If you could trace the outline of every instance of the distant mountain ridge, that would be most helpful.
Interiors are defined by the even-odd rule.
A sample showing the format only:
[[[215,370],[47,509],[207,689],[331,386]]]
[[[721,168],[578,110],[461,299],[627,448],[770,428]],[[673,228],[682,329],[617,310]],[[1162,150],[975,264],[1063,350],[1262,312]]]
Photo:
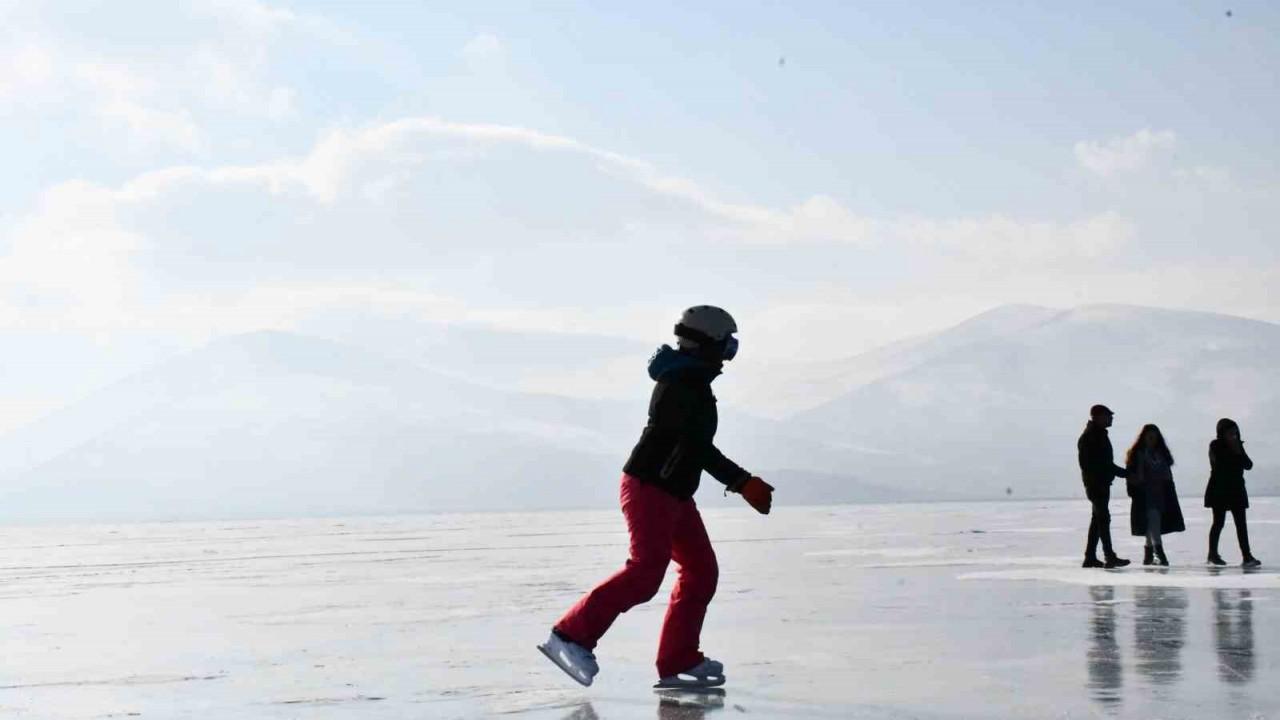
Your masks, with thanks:
[[[108,386],[75,405],[0,437],[0,465],[7,479],[0,491],[0,519],[83,519],[401,512],[608,506],[615,503],[621,465],[644,421],[645,401],[595,400],[504,390],[465,380],[339,342],[282,332],[261,332],[223,338]],[[825,451],[803,438],[787,438],[773,423],[742,417],[738,424],[748,445],[796,466],[800,478],[813,458],[825,458],[829,465],[854,467],[838,449]],[[887,495],[884,490],[854,483],[833,497],[846,501]],[[635,372],[638,385],[644,368],[640,361]]]
[[[788,422],[815,432],[837,432],[866,446],[892,452],[916,453],[939,481],[957,482],[990,495],[1008,486],[1025,496],[1066,495],[1075,489],[1069,481],[1074,469],[1074,439],[1084,424],[1090,404],[1103,401],[1118,412],[1112,441],[1121,455],[1144,422],[1160,423],[1181,461],[1176,474],[1192,487],[1202,487],[1207,473],[1206,449],[1218,417],[1230,416],[1240,421],[1260,464],[1250,479],[1258,490],[1276,491],[1276,434],[1280,429],[1280,373],[1273,361],[1280,356],[1280,325],[1220,315],[1112,305],[1086,306],[1010,326],[1015,329],[951,348],[790,418]]]
[[[645,352],[626,358],[627,399],[594,399],[512,390],[509,360],[485,356],[510,351],[495,331],[484,331],[476,345],[460,349],[468,333],[452,333],[444,347],[456,353],[445,370],[429,368],[431,342],[390,356],[353,343],[274,331],[227,337],[122,380],[59,412],[0,436],[0,519],[154,518],[612,506],[622,461],[643,424],[649,384],[643,373]],[[728,369],[718,446],[744,466],[777,482],[779,504],[1078,496],[1074,443],[1092,402],[1106,402],[1118,412],[1112,436],[1119,458],[1143,422],[1161,423],[1179,463],[1174,470],[1184,502],[1195,506],[1208,470],[1205,454],[1218,416],[1237,418],[1258,466],[1247,481],[1254,494],[1279,492],[1276,433],[1280,431],[1280,325],[1213,314],[1102,305],[1063,310],[1026,306],[1001,307],[948,329],[799,373],[776,375],[782,395],[790,382],[803,409],[775,419],[753,416],[738,409],[764,390],[752,380],[749,361]],[[541,349],[542,367],[557,369],[572,384],[575,356],[587,363],[641,350],[637,343],[586,337],[567,348]],[[727,503],[709,477],[701,502]],[[563,342],[563,337],[523,334],[520,343]],[[482,376],[497,366],[502,382]],[[478,370],[461,378],[469,362]]]

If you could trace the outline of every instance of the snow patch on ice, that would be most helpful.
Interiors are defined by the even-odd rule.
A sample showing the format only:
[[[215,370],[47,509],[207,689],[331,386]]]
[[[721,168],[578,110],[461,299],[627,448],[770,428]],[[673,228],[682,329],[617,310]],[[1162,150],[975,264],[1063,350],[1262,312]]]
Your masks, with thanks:
[[[961,557],[873,564],[864,566],[870,568],[886,569],[891,568],[920,568],[958,566],[1014,565],[1021,566],[1040,566],[1048,564],[1061,565],[1079,561],[1069,557]]]
[[[1145,586],[1196,588],[1266,589],[1280,588],[1280,574],[1265,572],[1247,572],[1237,569],[1214,572],[1206,570],[1144,571],[1140,570],[1106,571],[1081,568],[1070,569],[1051,567],[1040,567],[1009,570],[974,572],[960,575],[959,580],[1043,581],[1092,586],[1104,585],[1133,587]]]

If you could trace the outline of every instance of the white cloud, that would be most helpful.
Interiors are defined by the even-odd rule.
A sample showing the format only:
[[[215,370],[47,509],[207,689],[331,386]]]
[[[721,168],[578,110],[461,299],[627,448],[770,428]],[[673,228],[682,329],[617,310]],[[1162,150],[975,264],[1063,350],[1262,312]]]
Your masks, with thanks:
[[[1136,228],[1132,222],[1115,213],[1105,213],[1069,223],[1019,220],[1002,215],[947,220],[909,219],[885,224],[883,231],[887,236],[922,247],[950,253],[970,260],[997,267],[1022,267],[1074,261],[1096,262],[1118,251],[1136,235]]]
[[[54,79],[56,68],[53,55],[48,48],[34,43],[28,43],[23,45],[0,50],[0,102],[28,100],[31,93],[43,89]]]
[[[277,87],[272,90],[267,103],[266,116],[273,121],[278,122],[291,118],[296,114],[296,92],[290,88],[284,87]]]
[[[577,140],[516,126],[455,123],[432,117],[415,117],[325,133],[306,156],[256,165],[221,168],[205,174],[215,182],[259,182],[277,193],[300,190],[324,203],[333,203],[349,188],[360,167],[376,165],[384,172],[402,178],[404,167],[387,162],[387,158],[408,153],[409,144],[415,137],[436,136],[494,143],[514,143],[541,150],[577,153],[597,161],[605,171],[627,178],[652,192],[686,202],[721,223],[708,229],[709,236],[720,240],[766,244],[831,243],[865,245],[877,242],[902,243],[932,247],[975,258],[986,257],[1004,266],[1079,258],[1094,260],[1115,251],[1133,235],[1133,225],[1113,212],[1069,223],[1019,220],[1005,216],[937,220],[924,218],[875,219],[857,215],[830,196],[816,195],[794,205],[781,208],[724,201],[692,179],[666,175],[646,161],[593,146]]]
[[[354,44],[354,36],[344,27],[323,16],[298,12],[255,0],[198,0],[189,6],[198,14],[208,15],[236,28],[240,31],[262,36],[293,30],[303,32],[312,37],[336,44]]]
[[[118,219],[124,210],[135,211],[191,185],[259,187],[269,193],[294,193],[323,205],[342,202],[349,192],[377,196],[390,183],[400,182],[420,158],[410,141],[424,136],[518,144],[541,150],[575,153],[595,160],[602,168],[630,179],[649,191],[684,201],[707,215],[706,238],[773,243],[875,243],[902,249],[923,257],[938,256],[996,270],[1059,265],[1077,260],[1093,264],[1119,249],[1135,233],[1131,223],[1116,214],[1105,214],[1069,223],[1019,220],[999,215],[982,218],[936,219],[904,218],[876,219],[857,216],[831,197],[819,195],[785,208],[723,202],[693,180],[665,175],[645,161],[597,148],[573,139],[513,126],[461,124],[427,116],[326,132],[306,155],[250,165],[212,167],[174,166],[141,174],[112,189],[75,180],[47,190],[35,212],[17,226],[9,255],[0,258],[0,277],[10,287],[25,287],[39,292],[58,291],[73,296],[77,323],[102,326],[113,312],[119,322],[134,273],[129,260],[143,240]],[[100,84],[124,92],[133,87],[130,75],[106,72],[99,75]],[[531,318],[562,315],[560,308],[542,315],[495,310],[496,316],[522,325]],[[351,291],[341,297],[354,298],[362,291]],[[297,296],[315,300],[317,292]]]
[[[272,78],[271,50],[287,34],[332,44],[355,45],[352,34],[328,19],[252,0],[200,0],[181,9],[187,21],[198,22],[187,44],[140,47],[104,44],[70,34],[44,37],[31,28],[12,28],[12,40],[0,43],[0,107],[22,112],[54,102],[101,123],[91,130],[126,137],[138,146],[169,149],[188,154],[206,149],[212,143],[208,133],[226,113],[281,122],[297,116],[297,90]]]
[[[76,67],[75,76],[97,96],[95,113],[110,124],[117,124],[127,128],[134,138],[143,143],[161,143],[180,150],[191,152],[199,150],[203,144],[202,132],[187,109],[162,109],[145,101],[153,92],[154,83],[124,65],[101,62],[84,62]]]
[[[98,107],[98,115],[106,120],[122,122],[141,141],[150,143],[159,142],[187,152],[196,152],[203,147],[202,133],[188,110],[163,110],[146,106],[124,98],[112,98]]]
[[[575,139],[515,126],[455,123],[432,117],[418,117],[326,132],[305,156],[248,166],[225,167],[197,173],[208,181],[260,183],[276,194],[299,190],[323,203],[333,203],[350,188],[361,168],[372,166],[383,175],[363,187],[376,188],[404,176],[404,166],[389,159],[410,154],[410,141],[423,136],[447,137],[494,143],[517,143],[534,149],[575,153],[597,160],[606,171],[623,176],[654,193],[681,200],[720,222],[706,231],[712,239],[769,244],[808,243],[837,243],[866,245],[877,242],[923,246],[1009,266],[1080,258],[1095,260],[1119,249],[1133,234],[1133,225],[1113,212],[1069,223],[1021,220],[999,215],[979,218],[939,219],[917,218],[875,219],[857,215],[830,196],[815,195],[792,206],[780,208],[723,201],[694,180],[666,175],[648,162],[582,143]]]
[[[1150,129],[1144,128],[1129,136],[1113,138],[1103,143],[1088,141],[1077,142],[1074,146],[1074,154],[1080,165],[1091,172],[1105,177],[1120,173],[1137,171],[1145,167],[1156,153],[1170,150],[1176,145],[1176,134],[1169,130],[1154,132]]]
[[[124,225],[119,218],[119,193],[79,180],[56,185],[42,194],[33,213],[12,227],[6,253],[0,256],[0,325],[41,327],[51,319],[95,331],[118,325],[127,311],[125,306],[135,274],[130,258],[143,239]]]
[[[272,6],[256,0],[200,0],[192,6],[197,10],[219,18],[227,22],[236,24],[249,31],[259,33],[268,33],[277,31],[281,28],[297,21],[298,17],[295,13],[289,10]]]
[[[1180,180],[1190,182],[1205,188],[1213,190],[1226,190],[1232,187],[1232,178],[1230,172],[1224,168],[1204,165],[1176,169],[1175,176]]]
[[[505,48],[500,38],[493,34],[486,32],[481,32],[470,39],[462,48],[462,55],[471,65],[480,65],[501,60],[505,54]]]
[[[0,326],[53,324],[95,332],[122,330],[166,333],[195,342],[222,333],[268,328],[288,329],[309,313],[350,305],[427,319],[478,322],[511,329],[619,332],[618,327],[662,329],[670,308],[608,306],[592,308],[485,305],[483,298],[442,297],[421,286],[362,281],[296,282],[285,275],[264,286],[233,282],[214,292],[171,288],[163,300],[138,296],[138,288],[148,281],[133,264],[136,253],[156,240],[139,236],[128,221],[176,194],[227,187],[254,188],[326,206],[384,197],[392,186],[408,180],[430,156],[413,142],[426,138],[482,143],[512,143],[540,151],[580,155],[607,173],[634,182],[638,188],[686,203],[704,217],[696,229],[704,240],[760,244],[848,245],[866,253],[903,253],[922,262],[923,275],[904,279],[912,293],[898,297],[881,289],[857,296],[835,286],[787,304],[783,297],[762,298],[762,303],[778,303],[780,309],[761,320],[762,335],[805,332],[805,317],[836,316],[866,336],[837,346],[847,351],[912,327],[923,327],[942,304],[961,315],[1009,299],[1035,303],[1079,291],[1081,267],[1095,276],[1098,265],[1129,242],[1136,231],[1131,222],[1113,212],[1069,222],[1027,220],[998,215],[975,218],[871,218],[852,212],[833,197],[820,195],[783,207],[726,202],[694,180],[664,174],[650,163],[565,137],[514,126],[455,123],[429,116],[326,131],[306,154],[253,164],[213,166],[177,165],[143,173],[113,187],[71,181],[48,190],[35,210],[11,233],[10,255],[0,256],[0,284],[18,293],[0,294]],[[827,341],[820,332],[799,338],[813,354]],[[127,88],[127,75],[115,81]],[[911,310],[894,312],[895,303]]]

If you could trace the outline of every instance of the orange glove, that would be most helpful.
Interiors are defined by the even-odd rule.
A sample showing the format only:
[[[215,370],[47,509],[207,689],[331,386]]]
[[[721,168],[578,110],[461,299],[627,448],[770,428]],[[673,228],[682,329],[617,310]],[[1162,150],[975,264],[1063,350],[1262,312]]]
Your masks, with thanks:
[[[769,514],[771,507],[773,487],[758,477],[752,476],[746,480],[739,491],[746,501],[761,514]]]

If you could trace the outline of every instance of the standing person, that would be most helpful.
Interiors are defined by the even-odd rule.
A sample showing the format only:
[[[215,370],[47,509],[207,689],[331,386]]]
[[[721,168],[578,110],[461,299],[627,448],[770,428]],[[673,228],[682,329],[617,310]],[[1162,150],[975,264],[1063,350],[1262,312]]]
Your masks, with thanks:
[[[592,650],[620,613],[651,599],[657,593],[671,559],[680,567],[665,618],[657,654],[659,686],[715,686],[725,683],[723,664],[706,657],[699,649],[702,624],[719,577],[716,557],[693,497],[704,469],[762,514],[769,514],[773,488],[724,456],[712,443],[718,425],[716,403],[710,384],[737,352],[736,323],[726,311],[709,305],[686,309],[675,328],[678,350],[664,344],[649,361],[649,376],[656,382],[649,405],[648,421],[622,472],[620,499],[630,538],[629,557],[624,567],[585,595],[556,622],[546,643],[538,647],[548,658],[582,685],[590,685],[599,668]]]
[[[1185,531],[1185,525],[1172,476],[1174,461],[1160,429],[1155,424],[1146,424],[1126,455],[1127,485],[1131,499],[1130,523],[1132,535],[1146,537],[1143,565],[1169,565],[1162,543],[1162,534]]]
[[[1253,568],[1261,565],[1260,561],[1252,555],[1249,544],[1246,516],[1246,511],[1249,506],[1243,473],[1253,468],[1253,463],[1245,451],[1237,423],[1227,417],[1218,421],[1216,429],[1217,438],[1210,443],[1209,451],[1211,474],[1206,487],[1204,505],[1212,510],[1213,518],[1209,536],[1209,552],[1207,562],[1219,566],[1227,564],[1219,555],[1218,546],[1227,511],[1232,514],[1243,559],[1242,565],[1247,568]]]
[[[1114,415],[1110,409],[1103,405],[1094,405],[1090,412],[1090,420],[1078,441],[1078,460],[1087,497],[1091,503],[1092,511],[1084,560],[1082,568],[1115,568],[1129,565],[1131,561],[1119,557],[1114,553],[1110,531],[1109,496],[1112,482],[1115,477],[1127,478],[1127,471],[1115,465],[1113,448],[1106,429],[1112,425]],[[1106,562],[1101,562],[1097,559],[1096,548],[1100,539]]]

